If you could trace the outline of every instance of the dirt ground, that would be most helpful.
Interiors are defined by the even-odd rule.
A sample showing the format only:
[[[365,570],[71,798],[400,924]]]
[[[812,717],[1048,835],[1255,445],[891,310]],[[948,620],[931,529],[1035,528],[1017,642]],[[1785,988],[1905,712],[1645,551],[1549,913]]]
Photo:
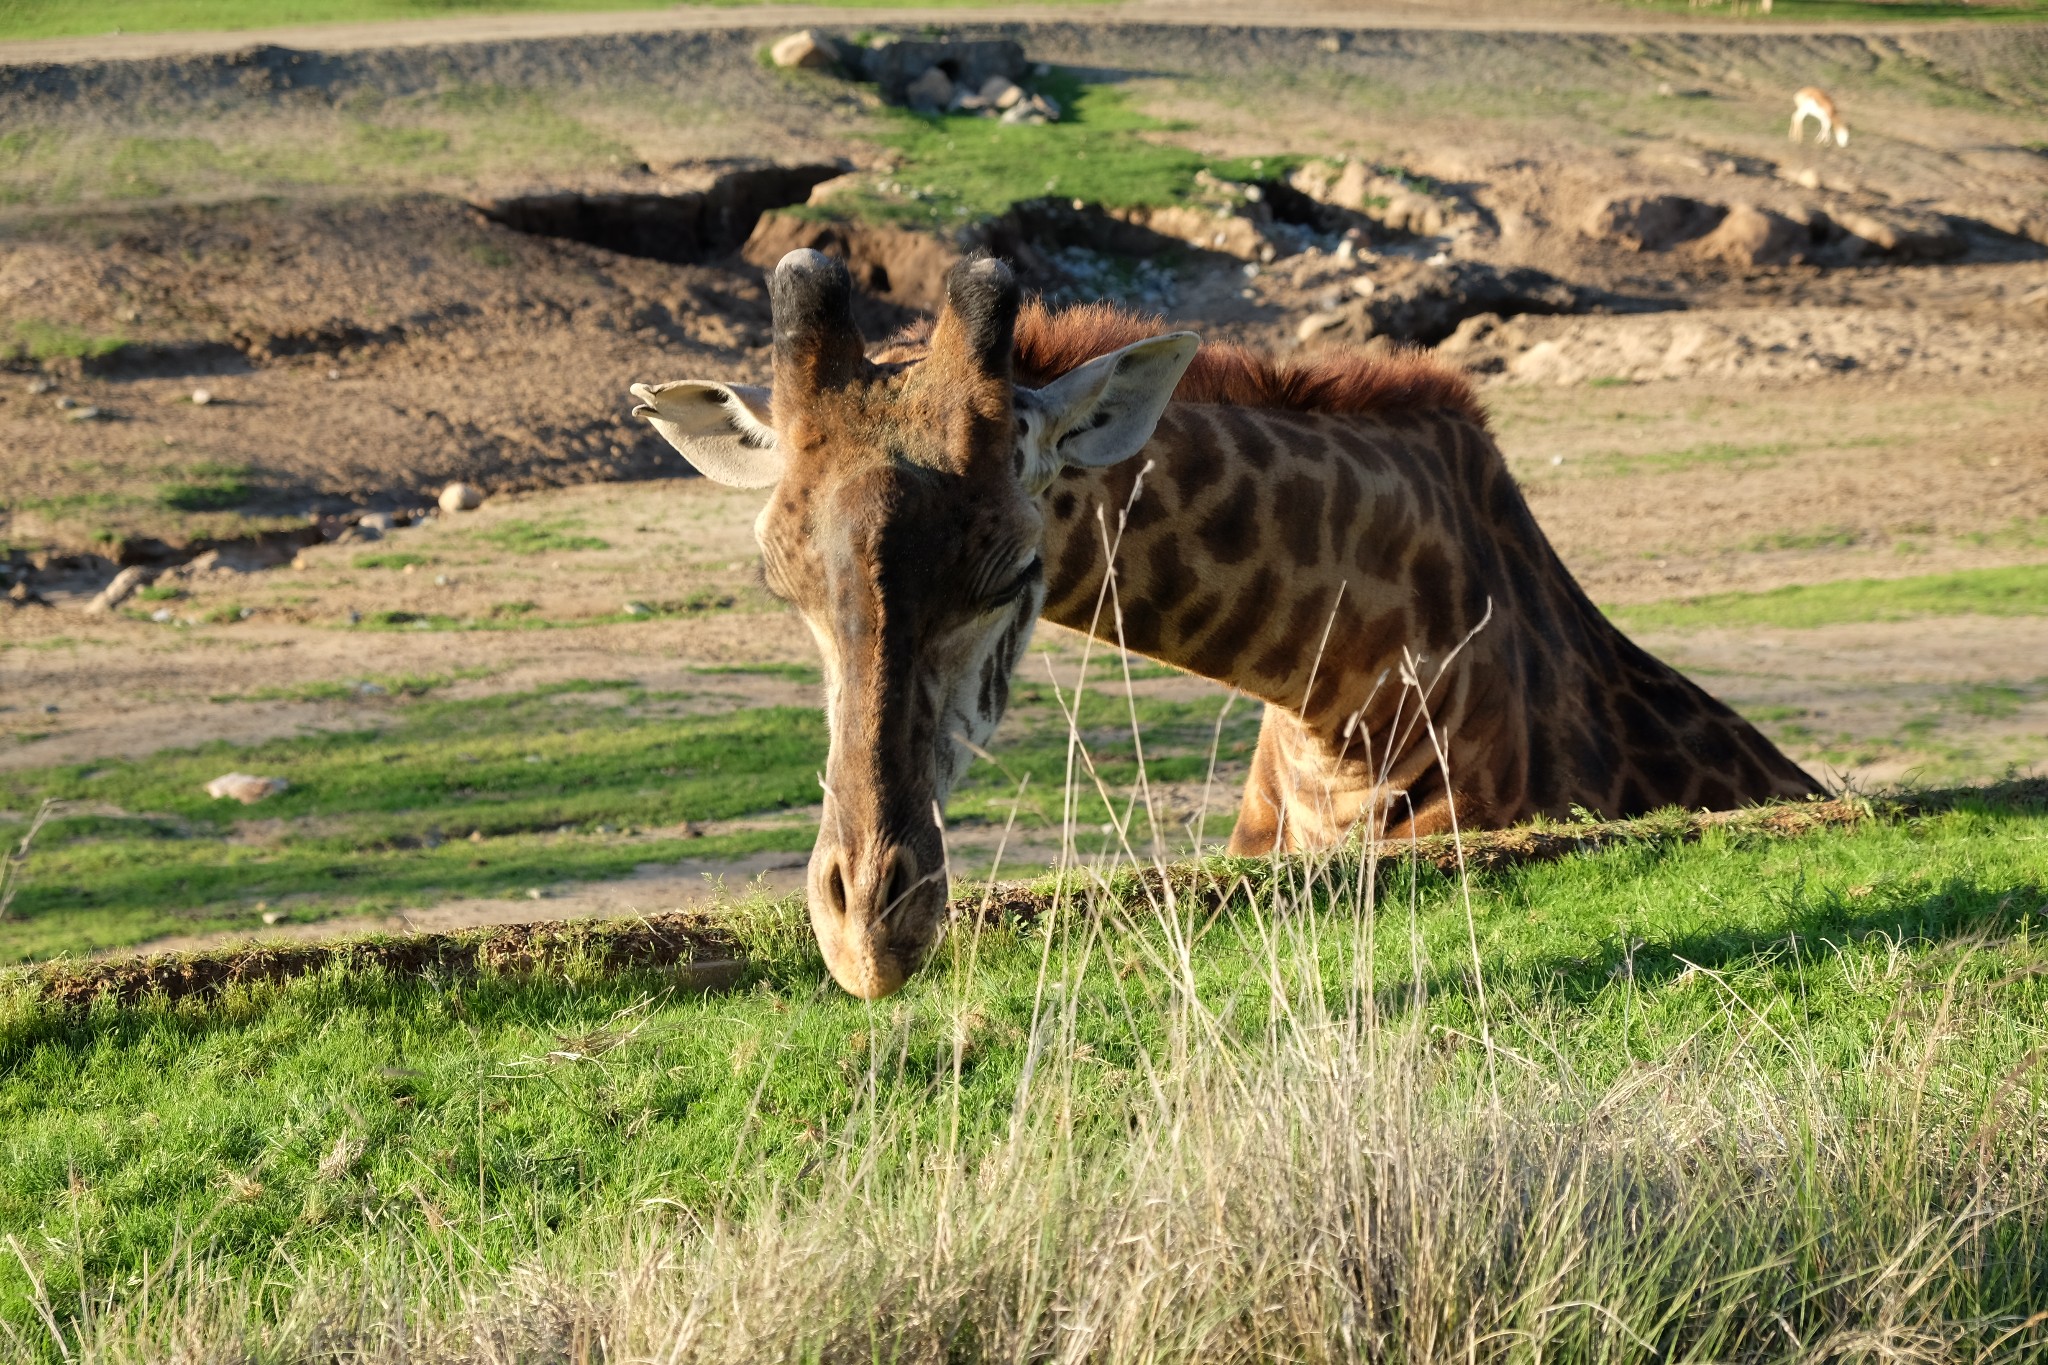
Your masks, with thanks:
[[[452,674],[456,697],[572,679],[632,678],[714,708],[805,700],[803,682],[699,668],[811,660],[808,637],[755,586],[750,524],[759,497],[707,486],[628,413],[631,381],[765,377],[769,322],[761,271],[730,252],[679,264],[516,231],[472,208],[520,187],[659,193],[706,182],[703,161],[746,147],[886,174],[857,104],[773,85],[734,38],[705,82],[744,94],[717,120],[657,119],[623,95],[603,124],[636,164],[513,174],[497,163],[347,185],[0,204],[0,342],[53,328],[127,343],[107,354],[19,362],[0,378],[0,540],[16,595],[0,607],[0,767],[22,768],[360,724],[354,703],[283,696],[311,684],[393,675]],[[1427,270],[1536,268],[1602,301],[1593,312],[1470,316],[1439,347],[1479,375],[1503,448],[1545,530],[1596,601],[1616,607],[1714,591],[2042,562],[2048,536],[2048,159],[2039,146],[2048,44],[2038,37],[1853,36],[1591,32],[1592,7],[1559,1],[1540,15],[1525,5],[1477,7],[1449,25],[1346,38],[1234,29],[1231,46],[1144,37],[1144,3],[1093,30],[1079,10],[1020,27],[1032,55],[1087,64],[1205,155],[1353,155],[1402,169],[1441,211],[1443,231],[1391,235],[1345,255],[1323,244],[1261,263],[1197,254],[1170,283],[1173,322],[1286,351],[1380,290]],[[2048,726],[2048,616],[1650,634],[1643,641],[1751,716],[1813,768],[1867,787],[1927,769],[1984,775],[2039,763]],[[1583,226],[1603,202],[1627,194],[1751,206],[1803,222],[1920,214],[1950,225],[1940,261],[1898,252],[1852,262],[1738,264],[1685,247],[1640,250]],[[776,853],[729,865],[650,867],[630,883],[548,889],[549,915],[663,908],[699,899],[708,877],[788,887],[800,860]],[[171,132],[234,122],[254,141],[325,134],[326,106],[258,94],[162,115]],[[1856,135],[1845,149],[1787,142],[1784,91],[1815,66],[1853,92]],[[86,606],[124,561],[156,574],[157,595],[96,616]],[[419,927],[522,918],[530,903],[453,903],[409,917]],[[487,490],[478,512],[431,515],[432,493],[453,478]],[[204,35],[107,48],[96,57],[223,51]],[[1383,5],[1345,21],[1419,26],[1434,7]],[[106,121],[45,104],[37,116],[69,138]],[[468,35],[516,47],[546,24],[506,20]],[[0,63],[65,58],[56,44],[0,52]],[[878,331],[912,315],[900,299],[868,314]],[[1543,30],[1510,38],[1473,30],[1504,22]],[[1235,10],[1176,7],[1189,23]],[[715,22],[678,10],[671,28]]]

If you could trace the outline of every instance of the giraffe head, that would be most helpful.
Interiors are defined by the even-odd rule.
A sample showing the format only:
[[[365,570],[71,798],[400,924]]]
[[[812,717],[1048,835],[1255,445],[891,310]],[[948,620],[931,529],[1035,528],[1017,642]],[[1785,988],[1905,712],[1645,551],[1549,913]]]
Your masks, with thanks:
[[[969,258],[947,276],[945,302],[922,360],[889,366],[871,363],[851,312],[851,282],[839,262],[805,249],[784,257],[769,281],[774,320],[773,390],[699,380],[633,388],[642,414],[705,475],[728,485],[772,490],[755,526],[767,587],[799,612],[822,653],[830,742],[820,834],[808,869],[810,917],[831,974],[852,994],[872,1000],[895,992],[919,966],[943,927],[948,885],[939,813],[976,747],[987,742],[1007,704],[1009,681],[1044,601],[1039,496],[1064,467],[1113,465],[1143,448],[1200,342],[1188,332],[1152,338],[1091,361],[1035,390],[1013,385],[1011,369],[1019,291],[1008,269],[991,258]]]

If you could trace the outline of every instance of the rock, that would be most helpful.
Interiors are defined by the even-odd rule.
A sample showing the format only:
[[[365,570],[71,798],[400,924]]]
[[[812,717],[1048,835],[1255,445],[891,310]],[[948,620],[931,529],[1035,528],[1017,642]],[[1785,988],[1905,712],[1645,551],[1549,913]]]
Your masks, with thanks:
[[[1968,245],[1947,219],[1940,214],[1910,209],[1888,208],[1868,211],[1846,211],[1833,216],[1834,225],[1855,244],[1858,254],[1881,254],[1893,259],[1930,261],[1951,259],[1964,253]]]
[[[634,617],[641,617],[653,615],[653,609],[645,603],[637,601],[629,601],[624,604],[623,610],[626,615]]]
[[[153,623],[162,624],[171,624],[175,619],[175,614],[173,610],[167,607],[157,609],[151,613],[149,618]]]
[[[1613,197],[1597,205],[1580,225],[1581,234],[1599,240],[1608,240],[1635,251],[1661,251],[1708,234],[1721,222],[1726,211],[1719,206],[1677,195],[1627,195]]]
[[[365,512],[358,518],[357,525],[359,530],[375,532],[379,536],[394,529],[394,519],[389,512]]]
[[[812,187],[805,202],[808,206],[816,206],[824,204],[860,188],[869,182],[859,174],[846,174],[819,183]]]
[[[274,926],[282,922],[285,917],[283,913],[275,910],[268,910],[261,913],[261,922],[267,926]]]
[[[1360,212],[1365,206],[1372,173],[1364,163],[1356,160],[1347,160],[1340,163],[1322,161],[1310,162],[1289,173],[1288,184],[1317,201]]]
[[[114,578],[86,607],[87,613],[98,614],[107,612],[120,604],[140,586],[149,580],[150,575],[148,570],[138,565],[132,565],[121,570]]]
[[[213,397],[209,390],[202,388],[197,388],[191,393],[190,400],[192,405],[201,407],[209,405],[213,401]]]
[[[29,394],[40,396],[54,391],[57,387],[57,379],[46,375],[38,375],[31,378],[26,385],[26,390]]]
[[[253,804],[286,790],[289,784],[282,778],[257,776],[238,772],[231,772],[211,780],[205,787],[207,794],[214,799],[235,799],[246,805]]]
[[[1818,190],[1822,183],[1819,172],[1815,168],[1808,167],[1800,169],[1793,178],[1799,186],[1812,190]]]
[[[1248,261],[1265,260],[1276,245],[1258,216],[1248,213],[1178,205],[1117,210],[1112,213],[1119,220],[1204,249],[1223,253]]]
[[[438,504],[443,513],[454,513],[473,510],[480,506],[483,500],[483,492],[473,485],[461,482],[454,482],[445,486],[438,498]]]
[[[79,400],[68,396],[62,396],[55,400],[56,407],[60,410],[71,410],[79,407]]]
[[[96,406],[85,406],[72,409],[67,415],[67,420],[73,422],[83,422],[97,420],[103,416],[102,410]]]
[[[1334,309],[1309,313],[1297,324],[1296,335],[1298,342],[1305,344],[1320,338],[1324,333],[1335,330],[1343,326],[1345,319],[1342,313]]]
[[[955,243],[931,233],[891,227],[855,226],[772,211],[761,216],[741,252],[746,261],[770,270],[790,250],[811,247],[845,262],[860,289],[887,302],[934,311],[943,300],[943,278],[963,253]]]
[[[954,81],[938,66],[931,66],[907,86],[904,93],[906,103],[914,110],[921,112],[936,112],[946,108],[954,97]]]
[[[1339,310],[1342,322],[1319,333],[1319,340],[1361,343],[1378,338],[1432,345],[1452,336],[1466,318],[1487,313],[1503,316],[1584,312],[1605,296],[1570,285],[1542,271],[1524,267],[1503,270],[1480,262],[1454,261],[1440,267],[1417,267],[1404,276],[1378,282],[1372,292]]]
[[[1429,197],[1409,191],[1390,197],[1379,219],[1387,227],[1419,236],[1440,236],[1448,226],[1449,217],[1443,206]]]
[[[777,67],[820,70],[831,69],[837,65],[836,53],[832,46],[812,30],[803,30],[788,35],[776,42],[770,50],[770,58]]]
[[[1693,242],[1689,249],[1699,255],[1741,267],[1790,264],[1804,259],[1812,240],[1808,228],[1784,216],[1746,203],[1731,204],[1716,229]]]
[[[1000,122],[1007,125],[1045,124],[1051,121],[1044,113],[1028,102],[1019,102],[1001,114]]]
[[[1026,93],[1022,87],[1006,76],[999,74],[989,77],[978,92],[979,97],[986,106],[1001,111],[1007,110],[1026,98]]]
[[[188,562],[184,567],[189,575],[195,575],[209,573],[216,571],[232,571],[233,565],[224,561],[220,551],[216,549],[205,551]]]
[[[844,64],[875,83],[884,101],[906,105],[910,85],[936,66],[944,76],[950,73],[950,85],[979,92],[997,74],[1015,82],[1022,79],[1027,69],[1022,47],[1014,40],[950,41],[909,40],[884,42],[867,49],[847,49]],[[938,102],[940,108],[952,98],[949,90],[946,100]]]
[[[1383,174],[1362,161],[1348,160],[1341,162],[1310,162],[1291,171],[1276,192],[1292,192],[1326,210],[1314,217],[1319,231],[1343,233],[1358,228],[1362,237],[1368,224],[1392,233],[1434,236],[1480,229],[1483,220],[1472,207],[1451,196],[1432,193],[1418,187],[1413,178],[1397,174]],[[1291,219],[1307,222],[1300,210],[1307,205],[1298,203]]]

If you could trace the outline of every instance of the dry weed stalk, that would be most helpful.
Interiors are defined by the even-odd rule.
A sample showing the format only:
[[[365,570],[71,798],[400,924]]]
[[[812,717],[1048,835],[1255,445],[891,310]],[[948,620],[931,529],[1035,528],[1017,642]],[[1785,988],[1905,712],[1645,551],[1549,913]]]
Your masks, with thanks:
[[[36,839],[46,824],[61,813],[68,803],[56,798],[45,798],[25,833],[13,850],[0,859],[0,921],[9,918],[12,903],[26,880],[25,868]]]

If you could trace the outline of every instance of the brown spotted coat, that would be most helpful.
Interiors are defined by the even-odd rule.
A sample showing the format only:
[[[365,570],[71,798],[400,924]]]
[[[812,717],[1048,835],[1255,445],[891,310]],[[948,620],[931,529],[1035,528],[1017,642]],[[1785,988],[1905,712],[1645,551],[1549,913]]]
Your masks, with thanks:
[[[1141,456],[1104,470],[1067,470],[1043,497],[1046,618],[1234,687],[1268,704],[1231,851],[1246,854],[1326,844],[1363,825],[1394,833],[1443,831],[1455,817],[1464,828],[1499,827],[1537,815],[1632,815],[1667,806],[1717,809],[1820,792],[1819,785],[1734,712],[1623,636],[1588,600],[1537,526],[1462,377],[1415,353],[1375,359],[1355,353],[1289,368],[1231,348],[1205,346]],[[1056,315],[1027,306],[1018,324],[1016,381],[1032,385],[1158,328],[1101,307]],[[1105,525],[1112,532],[1123,513],[1113,612],[1104,603]],[[1424,689],[1401,685],[1405,664]]]

